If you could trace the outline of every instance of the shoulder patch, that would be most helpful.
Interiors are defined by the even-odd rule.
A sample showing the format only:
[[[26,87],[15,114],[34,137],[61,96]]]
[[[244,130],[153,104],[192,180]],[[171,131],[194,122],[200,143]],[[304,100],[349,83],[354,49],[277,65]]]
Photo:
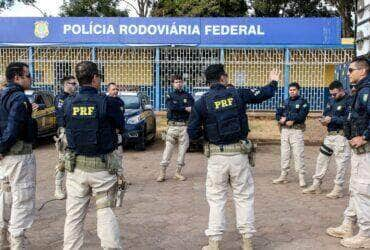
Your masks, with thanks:
[[[65,100],[59,99],[58,104],[59,105],[57,105],[59,109],[63,107],[64,101]]]
[[[261,92],[259,89],[255,88],[252,88],[250,89],[251,91],[254,95],[254,96],[258,96]]]
[[[307,107],[307,103],[304,103],[303,106],[303,108]]]
[[[367,102],[368,98],[368,94],[364,94],[363,97],[363,101],[366,102]]]

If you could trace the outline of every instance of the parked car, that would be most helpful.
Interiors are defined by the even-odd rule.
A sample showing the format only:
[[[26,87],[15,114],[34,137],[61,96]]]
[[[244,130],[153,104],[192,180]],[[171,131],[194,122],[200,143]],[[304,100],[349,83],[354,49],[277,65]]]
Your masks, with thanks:
[[[38,104],[40,108],[33,111],[32,116],[37,122],[38,131],[37,138],[52,136],[56,134],[57,128],[54,103],[54,98],[53,94],[45,91],[35,90],[28,90],[24,92],[29,99],[31,103]]]
[[[147,144],[155,140],[156,132],[156,119],[149,97],[145,94],[141,92],[119,92],[118,96],[124,101],[125,105],[125,128],[124,141],[126,145],[133,144],[136,150],[145,150]]]

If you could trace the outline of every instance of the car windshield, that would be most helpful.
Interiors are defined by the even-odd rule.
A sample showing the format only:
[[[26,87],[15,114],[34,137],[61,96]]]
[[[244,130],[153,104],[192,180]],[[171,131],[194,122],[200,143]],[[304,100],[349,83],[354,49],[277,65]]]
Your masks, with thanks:
[[[120,97],[124,102],[125,105],[125,109],[139,109],[140,107],[139,98],[137,96],[129,95],[121,95]]]

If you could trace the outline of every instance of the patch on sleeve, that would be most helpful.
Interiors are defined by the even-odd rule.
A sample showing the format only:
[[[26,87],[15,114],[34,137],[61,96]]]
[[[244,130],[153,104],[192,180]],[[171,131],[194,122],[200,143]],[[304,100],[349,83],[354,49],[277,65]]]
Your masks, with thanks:
[[[60,110],[63,106],[64,102],[62,99],[61,99],[59,99],[58,104],[59,105],[57,105]]]
[[[305,108],[307,107],[307,103],[305,103],[305,105],[304,103],[302,107]]]
[[[363,97],[363,101],[366,102],[367,102],[368,98],[368,94],[364,94]]]
[[[261,92],[259,89],[255,88],[252,88],[250,89],[254,96],[258,96]]]

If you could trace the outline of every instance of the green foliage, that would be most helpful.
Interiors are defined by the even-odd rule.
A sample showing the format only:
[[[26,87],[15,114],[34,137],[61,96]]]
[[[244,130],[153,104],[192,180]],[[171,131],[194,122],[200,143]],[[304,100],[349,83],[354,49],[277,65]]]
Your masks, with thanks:
[[[20,2],[26,4],[36,3],[35,2],[35,0],[0,0],[0,12],[2,9],[6,9],[12,7],[15,3],[16,2]]]
[[[127,10],[119,10],[118,7],[120,0],[72,0],[68,1],[65,1],[61,7],[61,11],[60,16],[77,16],[98,17],[124,17],[128,16]]]
[[[160,0],[154,4],[151,12],[151,16],[163,17],[166,16],[178,16],[201,17],[231,17],[246,16],[247,8],[246,2],[243,0]]]
[[[254,10],[254,16],[261,17],[324,17],[333,16],[334,12],[329,10],[323,5],[321,0],[252,0],[251,5]]]

